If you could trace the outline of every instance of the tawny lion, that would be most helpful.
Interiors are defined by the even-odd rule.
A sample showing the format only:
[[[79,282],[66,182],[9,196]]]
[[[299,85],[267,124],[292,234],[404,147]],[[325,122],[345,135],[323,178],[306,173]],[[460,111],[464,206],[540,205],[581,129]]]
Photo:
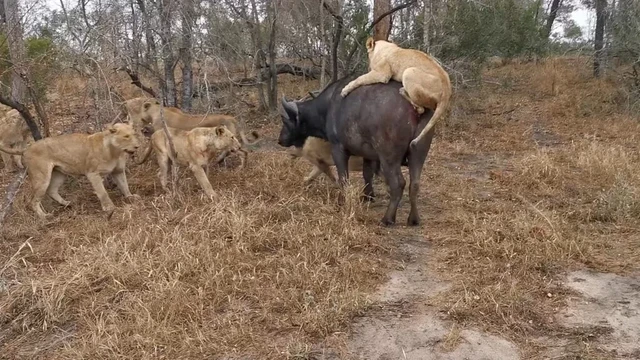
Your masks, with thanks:
[[[220,114],[211,114],[205,115],[184,113],[180,109],[172,107],[164,107],[163,112],[164,117],[167,127],[172,128],[186,130],[190,130],[197,127],[214,127],[223,125],[227,127],[234,135],[238,137],[242,144],[251,146],[256,144],[262,140],[259,133],[255,131],[249,133],[254,136],[254,141],[250,142],[244,130],[244,126],[243,122],[233,116]],[[162,129],[161,108],[159,101],[155,99],[150,99],[142,103],[141,110],[139,118],[145,126],[151,125],[154,131]],[[241,157],[241,167],[245,166],[247,159],[248,153],[243,147],[237,151]],[[229,154],[225,152],[218,157],[219,162]]]
[[[449,108],[452,91],[449,75],[435,58],[418,50],[402,48],[393,43],[382,40],[375,41],[370,37],[366,42],[369,59],[369,72],[358,77],[345,86],[341,92],[343,97],[358,87],[375,83],[386,83],[391,79],[402,82],[403,86],[399,91],[416,109],[420,115],[427,108],[435,110],[432,118],[418,136],[412,140],[410,145],[413,149],[444,115],[445,111]]]
[[[151,137],[150,143],[144,152],[138,164],[145,162],[154,149],[160,169],[159,175],[163,189],[168,192],[168,174],[170,162],[188,166],[193,173],[204,192],[211,198],[216,195],[203,168],[208,165],[213,156],[223,152],[230,153],[240,151],[241,145],[237,138],[225,125],[213,127],[198,127],[188,130],[168,128],[176,154],[172,154],[169,142],[163,129],[156,130]]]
[[[13,109],[7,111],[1,119],[0,117],[0,145],[4,147],[13,149],[18,148],[25,148],[33,139],[30,130],[22,117],[17,110]],[[10,172],[15,169],[14,164],[20,169],[24,168],[21,159],[21,155],[13,155],[0,151],[0,155],[5,166],[5,171]]]
[[[134,198],[139,196],[130,193],[125,172],[126,162],[129,154],[133,154],[140,145],[132,125],[119,123],[110,126],[104,131],[91,134],[74,133],[45,138],[34,142],[25,149],[17,150],[0,147],[1,150],[14,155],[22,155],[25,166],[34,192],[31,207],[40,218],[45,218],[49,215],[42,209],[41,201],[45,194],[63,206],[68,206],[69,202],[60,196],[59,189],[65,179],[66,175],[86,175],[101,203],[103,211],[110,217],[115,208],[103,184],[103,175],[111,174],[118,188],[126,198]]]

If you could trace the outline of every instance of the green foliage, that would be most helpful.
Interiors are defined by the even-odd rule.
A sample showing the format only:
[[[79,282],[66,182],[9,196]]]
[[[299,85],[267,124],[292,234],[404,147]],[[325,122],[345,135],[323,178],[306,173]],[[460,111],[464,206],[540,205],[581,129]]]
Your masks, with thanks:
[[[47,85],[50,84],[56,73],[58,73],[60,67],[57,61],[57,52],[54,44],[48,32],[43,31],[42,36],[31,37],[26,40],[26,51],[29,62],[29,71],[31,80],[37,97],[44,101],[46,97],[46,93]]]
[[[537,17],[539,10],[540,2],[525,2],[514,0],[494,0],[482,3],[474,1],[464,0],[450,6],[446,13],[444,34],[452,40],[444,42],[441,57],[446,58],[468,57],[474,59],[482,59],[494,55],[509,57],[542,52],[545,42],[541,33]]]
[[[58,71],[60,67],[57,61],[57,53],[55,45],[50,37],[50,33],[47,29],[43,29],[39,36],[34,36],[25,40],[25,46],[27,61],[27,67],[36,95],[41,101],[45,101],[47,86]],[[0,80],[5,84],[11,84],[11,64],[9,50],[5,35],[3,32],[0,36]]]

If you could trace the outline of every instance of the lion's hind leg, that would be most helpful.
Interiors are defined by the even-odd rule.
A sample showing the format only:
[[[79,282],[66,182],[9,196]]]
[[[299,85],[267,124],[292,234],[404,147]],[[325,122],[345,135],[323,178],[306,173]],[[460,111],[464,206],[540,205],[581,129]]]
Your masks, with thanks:
[[[50,184],[53,168],[53,166],[49,164],[44,165],[32,164],[31,165],[27,164],[28,174],[31,181],[33,196],[31,202],[31,206],[34,212],[42,219],[46,218],[49,215],[44,210],[41,203],[42,199],[46,194]]]
[[[59,193],[59,187],[63,184],[65,179],[65,175],[59,171],[53,170],[49,184],[47,190],[47,194],[54,200],[60,204],[64,206],[69,206],[70,202],[61,197]]]
[[[419,114],[424,113],[425,109],[435,109],[440,99],[442,92],[442,83],[440,79],[418,68],[414,67],[405,69],[402,78],[403,87],[399,89],[400,94],[408,100],[414,107]]]

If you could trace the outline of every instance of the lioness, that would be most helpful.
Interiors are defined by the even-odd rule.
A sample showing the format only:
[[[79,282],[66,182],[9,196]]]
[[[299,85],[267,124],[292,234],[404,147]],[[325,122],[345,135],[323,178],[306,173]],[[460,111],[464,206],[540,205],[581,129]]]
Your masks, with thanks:
[[[215,193],[203,168],[217,153],[241,151],[241,145],[233,133],[223,125],[214,127],[199,127],[189,130],[176,129],[169,126],[168,130],[172,140],[177,157],[177,160],[171,152],[169,142],[163,129],[156,130],[151,137],[151,143],[145,150],[141,159],[137,164],[141,164],[146,161],[152,149],[155,151],[160,169],[160,178],[163,189],[168,192],[167,182],[170,161],[189,166],[201,187],[209,197],[214,197]]]
[[[233,116],[218,114],[203,115],[189,114],[182,112],[180,109],[172,107],[164,107],[164,119],[168,127],[185,130],[190,130],[196,127],[213,127],[223,125],[235,135],[239,137],[244,145],[253,145],[260,141],[260,135],[255,131],[250,132],[255,138],[255,142],[249,142],[240,122]],[[162,121],[160,115],[160,103],[155,99],[149,99],[143,103],[141,113],[141,120],[145,125],[152,124],[154,132],[162,128]],[[237,151],[241,154],[241,168],[245,165],[248,153],[242,148]],[[228,153],[223,153],[218,159],[224,159]]]
[[[125,172],[126,160],[139,146],[139,141],[135,135],[133,127],[129,124],[118,123],[110,126],[107,130],[89,135],[80,133],[68,134],[45,138],[35,142],[23,150],[1,149],[9,153],[18,155],[22,154],[32,186],[34,192],[31,206],[40,218],[45,218],[49,215],[42,208],[41,201],[45,193],[61,205],[66,206],[70,203],[62,198],[58,192],[65,179],[65,175],[86,175],[101,203],[103,209],[110,218],[115,208],[104,187],[103,176],[107,174],[111,174],[118,188],[126,198],[134,197],[129,190]]]
[[[370,37],[366,42],[369,60],[369,72],[358,77],[346,85],[341,92],[341,96],[345,96],[358,87],[375,83],[386,83],[391,79],[402,83],[403,87],[399,90],[401,95],[411,103],[419,114],[423,113],[426,107],[435,111],[431,119],[416,138],[411,141],[410,147],[414,148],[431,129],[444,115],[445,111],[449,108],[452,88],[448,73],[443,68],[435,58],[419,50],[402,48],[393,43],[382,40],[375,41]]]
[[[128,121],[132,123],[137,130],[142,130],[143,126],[143,123],[141,119],[142,105],[146,101],[151,99],[147,97],[137,97],[125,101],[121,104],[122,110],[128,117]]]
[[[4,117],[0,119],[0,145],[6,148],[15,148],[22,149],[26,147],[29,142],[33,140],[30,130],[22,117],[17,110],[11,109],[5,113]],[[12,155],[4,152],[0,152],[3,161],[5,166],[5,171],[10,172],[15,170],[14,164],[22,170],[23,166],[20,155]]]
[[[337,184],[337,180],[330,167],[335,166],[331,151],[331,144],[326,140],[311,136],[306,139],[302,148],[294,148],[294,150],[289,153],[292,158],[303,158],[310,162],[313,166],[313,168],[307,177],[304,178],[304,184],[307,185],[317,178],[323,172],[333,183]],[[355,156],[351,156],[348,165],[349,171],[362,171],[363,163],[362,157]]]

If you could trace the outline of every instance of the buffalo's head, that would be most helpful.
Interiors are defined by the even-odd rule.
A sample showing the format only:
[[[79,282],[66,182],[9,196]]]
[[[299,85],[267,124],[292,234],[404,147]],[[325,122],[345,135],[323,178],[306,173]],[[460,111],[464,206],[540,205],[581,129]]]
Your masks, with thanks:
[[[278,141],[279,146],[288,147],[293,146],[302,147],[305,141],[308,136],[305,132],[304,125],[301,121],[297,103],[292,101],[287,101],[283,96],[281,103],[280,113],[283,124]]]

